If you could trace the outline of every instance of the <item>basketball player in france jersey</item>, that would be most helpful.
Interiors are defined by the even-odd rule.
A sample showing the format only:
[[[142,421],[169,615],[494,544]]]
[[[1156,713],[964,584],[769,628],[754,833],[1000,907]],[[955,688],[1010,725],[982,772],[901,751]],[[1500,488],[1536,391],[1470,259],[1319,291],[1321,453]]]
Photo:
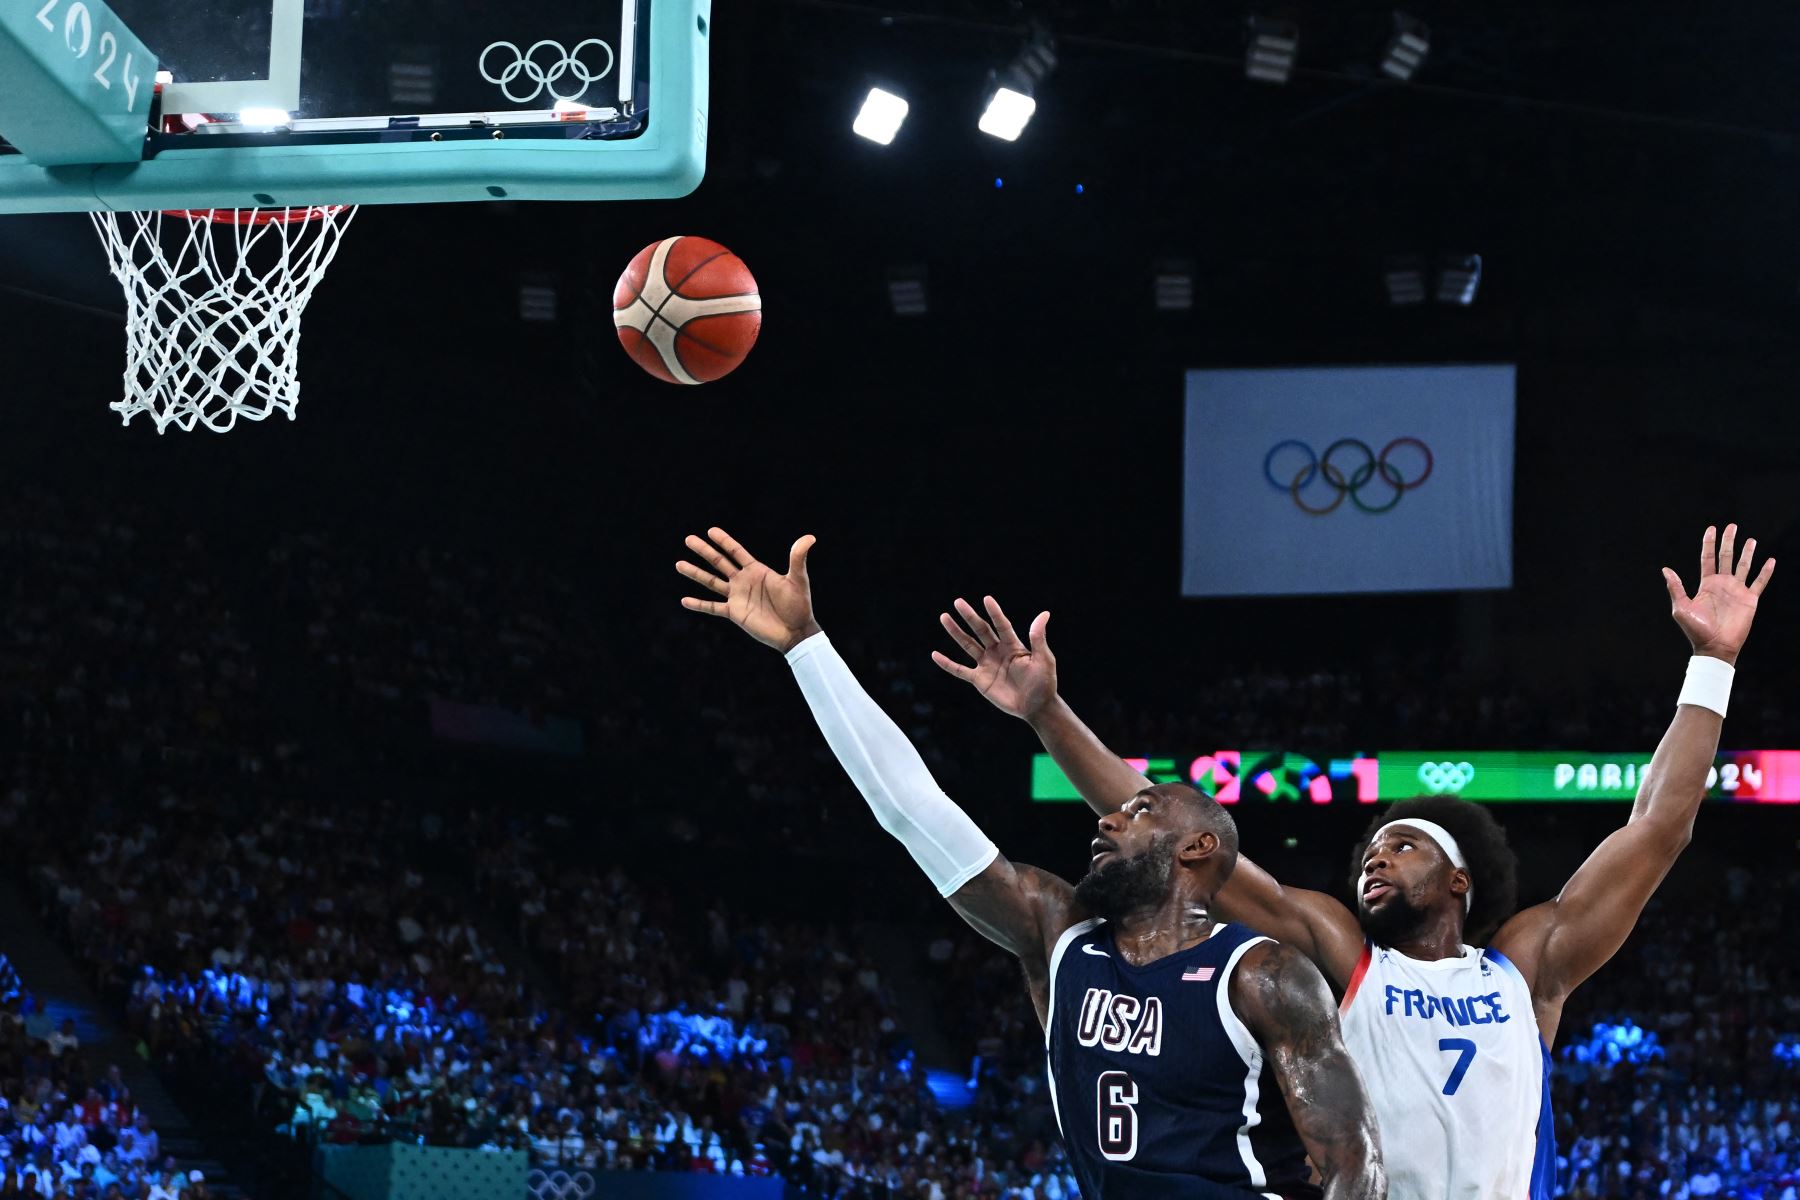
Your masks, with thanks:
[[[1354,912],[1331,896],[1284,886],[1246,858],[1212,898],[1218,918],[1245,922],[1311,957],[1338,992],[1345,1040],[1374,1097],[1394,1200],[1547,1200],[1553,1192],[1555,1155],[1548,1099],[1549,1049],[1568,995],[1615,954],[1689,837],[1716,753],[1735,663],[1775,564],[1769,559],[1751,583],[1752,539],[1735,555],[1736,526],[1728,525],[1715,554],[1715,530],[1703,535],[1699,589],[1689,598],[1674,571],[1663,570],[1675,620],[1694,651],[1673,722],[1656,751],[1627,824],[1604,840],[1554,899],[1515,913],[1516,860],[1489,811],[1447,795],[1402,801],[1375,818],[1353,857]],[[1056,695],[1055,662],[1044,639],[1047,614],[1039,615],[1022,643],[995,601],[986,599],[987,619],[959,599],[962,626],[945,613],[940,622],[974,662],[970,667],[936,653],[939,666],[974,685],[1000,709],[1027,720],[1094,809],[1111,814],[1151,785],[1109,751]]]
[[[1078,885],[1004,858],[967,815],[946,797],[905,735],[864,692],[814,620],[806,562],[812,538],[795,543],[785,576],[758,562],[720,528],[686,543],[713,571],[683,561],[677,570],[724,599],[682,601],[691,610],[726,617],[758,640],[783,652],[827,741],[875,813],[969,925],[1019,958],[1045,1034],[1053,1104],[1084,1200],[1379,1199],[1387,1194],[1370,1100],[1340,1038],[1330,993],[1318,970],[1305,956],[1237,925],[1218,923],[1208,915],[1211,898],[1236,865],[1235,823],[1216,802],[1184,784],[1147,788],[1099,820],[1089,872]]]

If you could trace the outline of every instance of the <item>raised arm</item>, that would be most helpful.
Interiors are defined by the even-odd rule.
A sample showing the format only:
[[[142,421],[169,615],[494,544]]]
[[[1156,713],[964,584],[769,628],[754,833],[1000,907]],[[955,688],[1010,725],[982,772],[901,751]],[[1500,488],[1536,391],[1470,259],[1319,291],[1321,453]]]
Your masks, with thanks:
[[[1229,982],[1233,1007],[1257,1041],[1279,1082],[1291,1117],[1312,1162],[1323,1178],[1325,1200],[1383,1200],[1387,1187],[1376,1123],[1364,1084],[1342,1041],[1335,1004],[1317,967],[1294,948],[1277,943],[1263,943],[1246,952]]]
[[[728,618],[757,640],[783,652],[822,733],[884,830],[901,842],[934,885],[973,928],[1023,960],[1037,998],[1040,980],[1047,978],[1048,946],[1076,918],[1071,886],[1046,872],[1008,862],[974,822],[942,792],[917,750],[860,685],[814,619],[807,560],[815,539],[805,536],[794,544],[785,576],[760,563],[722,529],[712,528],[705,539],[690,535],[686,545],[718,574],[684,561],[676,565],[682,575],[725,598],[717,602],[684,597],[688,610]]]
[[[1045,748],[1097,814],[1111,813],[1152,782],[1123,762],[1075,713],[1059,695],[1055,659],[1047,643],[1048,612],[1039,614],[1028,629],[1028,643],[1020,640],[999,603],[990,595],[983,600],[986,617],[961,598],[954,603],[961,624],[947,612],[940,615],[940,624],[972,661],[968,666],[935,651],[932,659],[947,673],[972,685],[995,707],[1030,724]],[[1318,964],[1339,992],[1344,990],[1360,956],[1364,942],[1355,917],[1342,903],[1323,893],[1288,887],[1241,855],[1234,873],[1214,898],[1213,915],[1250,927],[1290,945]]]
[[[1552,1041],[1564,998],[1613,956],[1633,929],[1645,905],[1689,840],[1717,751],[1731,675],[1754,618],[1758,600],[1773,574],[1774,560],[1767,560],[1753,583],[1747,581],[1756,542],[1751,538],[1733,563],[1737,526],[1727,525],[1716,559],[1713,527],[1703,537],[1700,587],[1691,599],[1674,572],[1664,568],[1674,619],[1689,639],[1694,654],[1674,719],[1655,753],[1626,825],[1606,838],[1575,873],[1556,898],[1520,912],[1500,928],[1494,946],[1513,960],[1531,985],[1544,1039]]]
[[[948,612],[940,614],[940,624],[974,664],[966,666],[935,650],[932,660],[950,675],[969,683],[999,710],[1026,721],[1093,811],[1101,817],[1117,811],[1135,794],[1153,783],[1118,757],[1065,704],[1058,693],[1055,658],[1047,643],[1048,612],[1039,613],[1028,629],[1029,645],[1021,641],[998,602],[991,596],[983,598],[988,620],[960,597],[953,604],[967,630]]]

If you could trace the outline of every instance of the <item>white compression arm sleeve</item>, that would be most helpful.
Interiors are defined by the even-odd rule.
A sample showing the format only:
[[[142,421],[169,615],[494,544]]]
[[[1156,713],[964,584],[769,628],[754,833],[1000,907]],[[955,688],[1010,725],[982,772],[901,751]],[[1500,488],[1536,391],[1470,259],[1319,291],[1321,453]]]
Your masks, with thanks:
[[[786,657],[825,739],[869,805],[882,828],[901,842],[944,897],[953,894],[998,857],[998,849],[963,811],[942,792],[919,753],[896,724],[869,697],[824,634],[818,632],[790,650]]]

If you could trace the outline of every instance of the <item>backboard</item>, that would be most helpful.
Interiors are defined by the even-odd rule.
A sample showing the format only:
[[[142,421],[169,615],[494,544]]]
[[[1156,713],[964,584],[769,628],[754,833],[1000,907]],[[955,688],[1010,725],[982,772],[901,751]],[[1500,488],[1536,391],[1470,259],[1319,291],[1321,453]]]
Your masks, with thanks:
[[[388,132],[400,119],[419,129],[460,130],[480,123],[499,127],[577,119],[605,122],[621,137],[639,131],[649,97],[637,95],[649,72],[640,73],[639,36],[648,33],[648,0],[245,0],[108,0],[115,14],[160,58],[163,115],[210,114],[217,123],[194,130],[204,136],[290,125],[295,132]]]
[[[0,181],[0,211],[234,208],[501,199],[637,199],[683,195],[698,184],[704,164],[709,0],[22,0],[0,17],[0,65],[16,62],[13,79],[35,71],[54,88],[0,90]],[[138,78],[154,67],[154,87],[132,85],[133,111],[120,115],[127,95],[106,58],[136,46]],[[112,140],[74,137],[43,115],[68,102],[72,129],[104,107]],[[142,120],[141,151],[130,130]]]

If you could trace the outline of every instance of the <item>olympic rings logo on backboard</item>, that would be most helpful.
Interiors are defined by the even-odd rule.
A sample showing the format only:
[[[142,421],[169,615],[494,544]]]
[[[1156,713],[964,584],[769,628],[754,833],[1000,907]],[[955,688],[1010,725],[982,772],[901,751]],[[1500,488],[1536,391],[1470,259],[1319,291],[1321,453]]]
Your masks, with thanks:
[[[1339,438],[1320,455],[1299,439],[1287,439],[1275,444],[1266,454],[1262,468],[1266,479],[1275,490],[1288,493],[1297,507],[1309,515],[1322,516],[1335,511],[1347,496],[1356,507],[1369,514],[1383,514],[1392,510],[1406,493],[1427,482],[1435,466],[1432,450],[1421,439],[1405,436],[1392,439],[1378,454],[1367,444],[1356,438]],[[1289,447],[1305,452],[1309,462],[1286,483],[1277,478],[1271,470],[1275,457]],[[1408,479],[1389,460],[1390,453],[1403,446],[1411,447],[1423,456],[1423,467],[1415,478]],[[1318,477],[1337,493],[1328,504],[1310,505],[1300,494]],[[1349,447],[1362,452],[1365,461],[1347,474],[1332,461],[1334,454]],[[1377,478],[1393,493],[1382,503],[1372,504],[1363,501],[1361,492]]]
[[[592,84],[606,77],[614,69],[615,57],[612,47],[602,39],[590,38],[576,44],[572,51],[553,39],[541,40],[523,52],[516,44],[506,41],[491,43],[480,55],[478,66],[483,78],[499,87],[508,100],[516,104],[530,104],[547,94],[555,100],[572,102],[580,99]],[[605,65],[596,70],[581,58],[593,46],[605,54]],[[496,73],[490,69],[490,57],[498,51],[509,51],[514,58]],[[556,85],[570,74],[581,86],[576,90],[564,91]],[[527,95],[514,88],[521,77],[532,86]],[[555,60],[547,64],[540,61],[549,50]]]

